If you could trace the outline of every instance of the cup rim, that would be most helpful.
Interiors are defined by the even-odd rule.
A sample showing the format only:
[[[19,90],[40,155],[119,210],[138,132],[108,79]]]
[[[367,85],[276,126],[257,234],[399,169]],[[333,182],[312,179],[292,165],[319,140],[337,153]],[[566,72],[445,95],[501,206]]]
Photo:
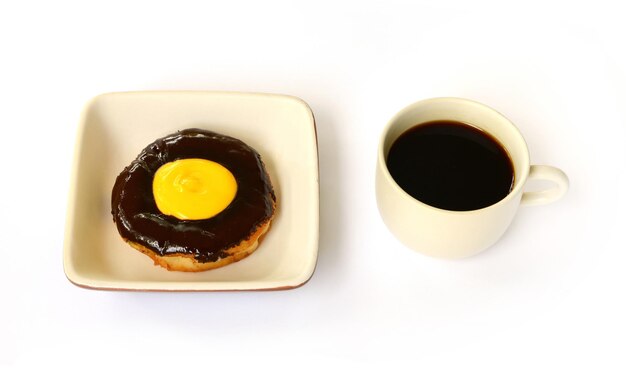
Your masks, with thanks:
[[[515,124],[498,111],[482,103],[464,98],[456,97],[437,97],[420,100],[412,103],[406,106],[396,113],[389,121],[384,128],[379,140],[378,151],[378,164],[380,172],[391,185],[394,190],[409,200],[434,211],[438,211],[443,213],[460,214],[465,214],[489,210],[498,207],[516,197],[521,192],[529,174],[530,166],[530,158],[527,144],[523,136]],[[523,156],[523,162],[521,163],[522,171],[518,177],[517,173],[514,187],[504,198],[497,202],[488,206],[479,209],[459,211],[461,210],[449,210],[435,207],[427,204],[413,197],[400,187],[390,173],[386,164],[386,159],[384,153],[384,148],[386,137],[394,123],[405,113],[414,108],[429,103],[434,103],[436,102],[455,102],[461,104],[476,106],[490,112],[498,114],[504,120],[508,123],[514,133],[522,144]]]

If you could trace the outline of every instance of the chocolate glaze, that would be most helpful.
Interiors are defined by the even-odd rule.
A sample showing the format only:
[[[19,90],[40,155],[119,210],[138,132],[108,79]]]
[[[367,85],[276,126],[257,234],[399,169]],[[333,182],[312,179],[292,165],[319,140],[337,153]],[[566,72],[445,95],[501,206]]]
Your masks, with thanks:
[[[237,139],[201,129],[186,129],[157,140],[145,148],[131,164],[124,169],[117,178],[112,191],[112,212],[114,221],[121,236],[126,240],[140,244],[160,255],[185,254],[193,254],[198,262],[213,262],[228,255],[224,251],[238,244],[249,237],[262,224],[266,223],[272,216],[276,199],[270,180],[259,155],[254,149]],[[203,158],[219,163],[231,171],[237,181],[238,189],[235,198],[227,208],[212,218],[201,220],[182,220],[162,214],[158,209],[153,196],[152,185],[154,174],[165,163],[186,158]]]

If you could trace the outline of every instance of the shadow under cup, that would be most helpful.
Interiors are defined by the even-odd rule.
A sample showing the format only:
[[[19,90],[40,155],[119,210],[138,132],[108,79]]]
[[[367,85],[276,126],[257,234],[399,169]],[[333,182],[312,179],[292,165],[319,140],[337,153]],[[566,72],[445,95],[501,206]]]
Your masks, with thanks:
[[[520,203],[523,186],[528,177],[530,167],[528,148],[520,132],[511,122],[498,112],[484,105],[469,100],[456,98],[436,98],[417,102],[400,111],[387,125],[381,138],[378,154],[376,178],[376,193],[379,210],[384,222],[393,234],[404,244],[416,251],[437,257],[459,258],[473,255],[487,248],[496,242],[508,227]],[[399,186],[389,172],[386,161],[390,149],[394,142],[406,131],[417,125],[440,120],[454,121],[478,127],[496,139],[509,155],[514,171],[514,183],[508,195],[499,201],[487,207],[468,211],[451,211],[430,206],[412,197]]]

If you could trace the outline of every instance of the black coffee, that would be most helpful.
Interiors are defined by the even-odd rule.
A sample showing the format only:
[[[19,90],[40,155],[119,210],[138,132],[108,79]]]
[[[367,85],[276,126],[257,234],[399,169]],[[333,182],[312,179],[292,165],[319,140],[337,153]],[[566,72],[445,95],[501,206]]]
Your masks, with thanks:
[[[403,190],[419,201],[438,208],[457,211],[475,210],[489,206],[501,200],[511,191],[514,181],[514,172],[511,160],[507,152],[494,137],[471,125],[453,121],[434,121],[415,126],[403,133],[392,145],[387,158],[387,166],[393,178]]]

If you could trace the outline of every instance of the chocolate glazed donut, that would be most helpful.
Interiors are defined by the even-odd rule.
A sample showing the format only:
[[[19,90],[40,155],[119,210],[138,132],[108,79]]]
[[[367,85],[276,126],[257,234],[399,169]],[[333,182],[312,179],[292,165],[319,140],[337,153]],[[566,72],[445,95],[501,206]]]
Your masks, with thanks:
[[[201,129],[186,129],[157,140],[145,148],[131,164],[125,168],[117,178],[112,191],[112,215],[122,239],[146,248],[160,256],[191,255],[200,263],[215,262],[228,256],[227,250],[248,238],[262,225],[269,222],[273,216],[276,199],[270,180],[260,156],[254,149],[237,139]],[[187,158],[201,158],[219,163],[233,174],[237,182],[237,193],[228,207],[212,218],[199,220],[182,220],[161,213],[154,200],[152,184],[155,173],[164,163]]]

